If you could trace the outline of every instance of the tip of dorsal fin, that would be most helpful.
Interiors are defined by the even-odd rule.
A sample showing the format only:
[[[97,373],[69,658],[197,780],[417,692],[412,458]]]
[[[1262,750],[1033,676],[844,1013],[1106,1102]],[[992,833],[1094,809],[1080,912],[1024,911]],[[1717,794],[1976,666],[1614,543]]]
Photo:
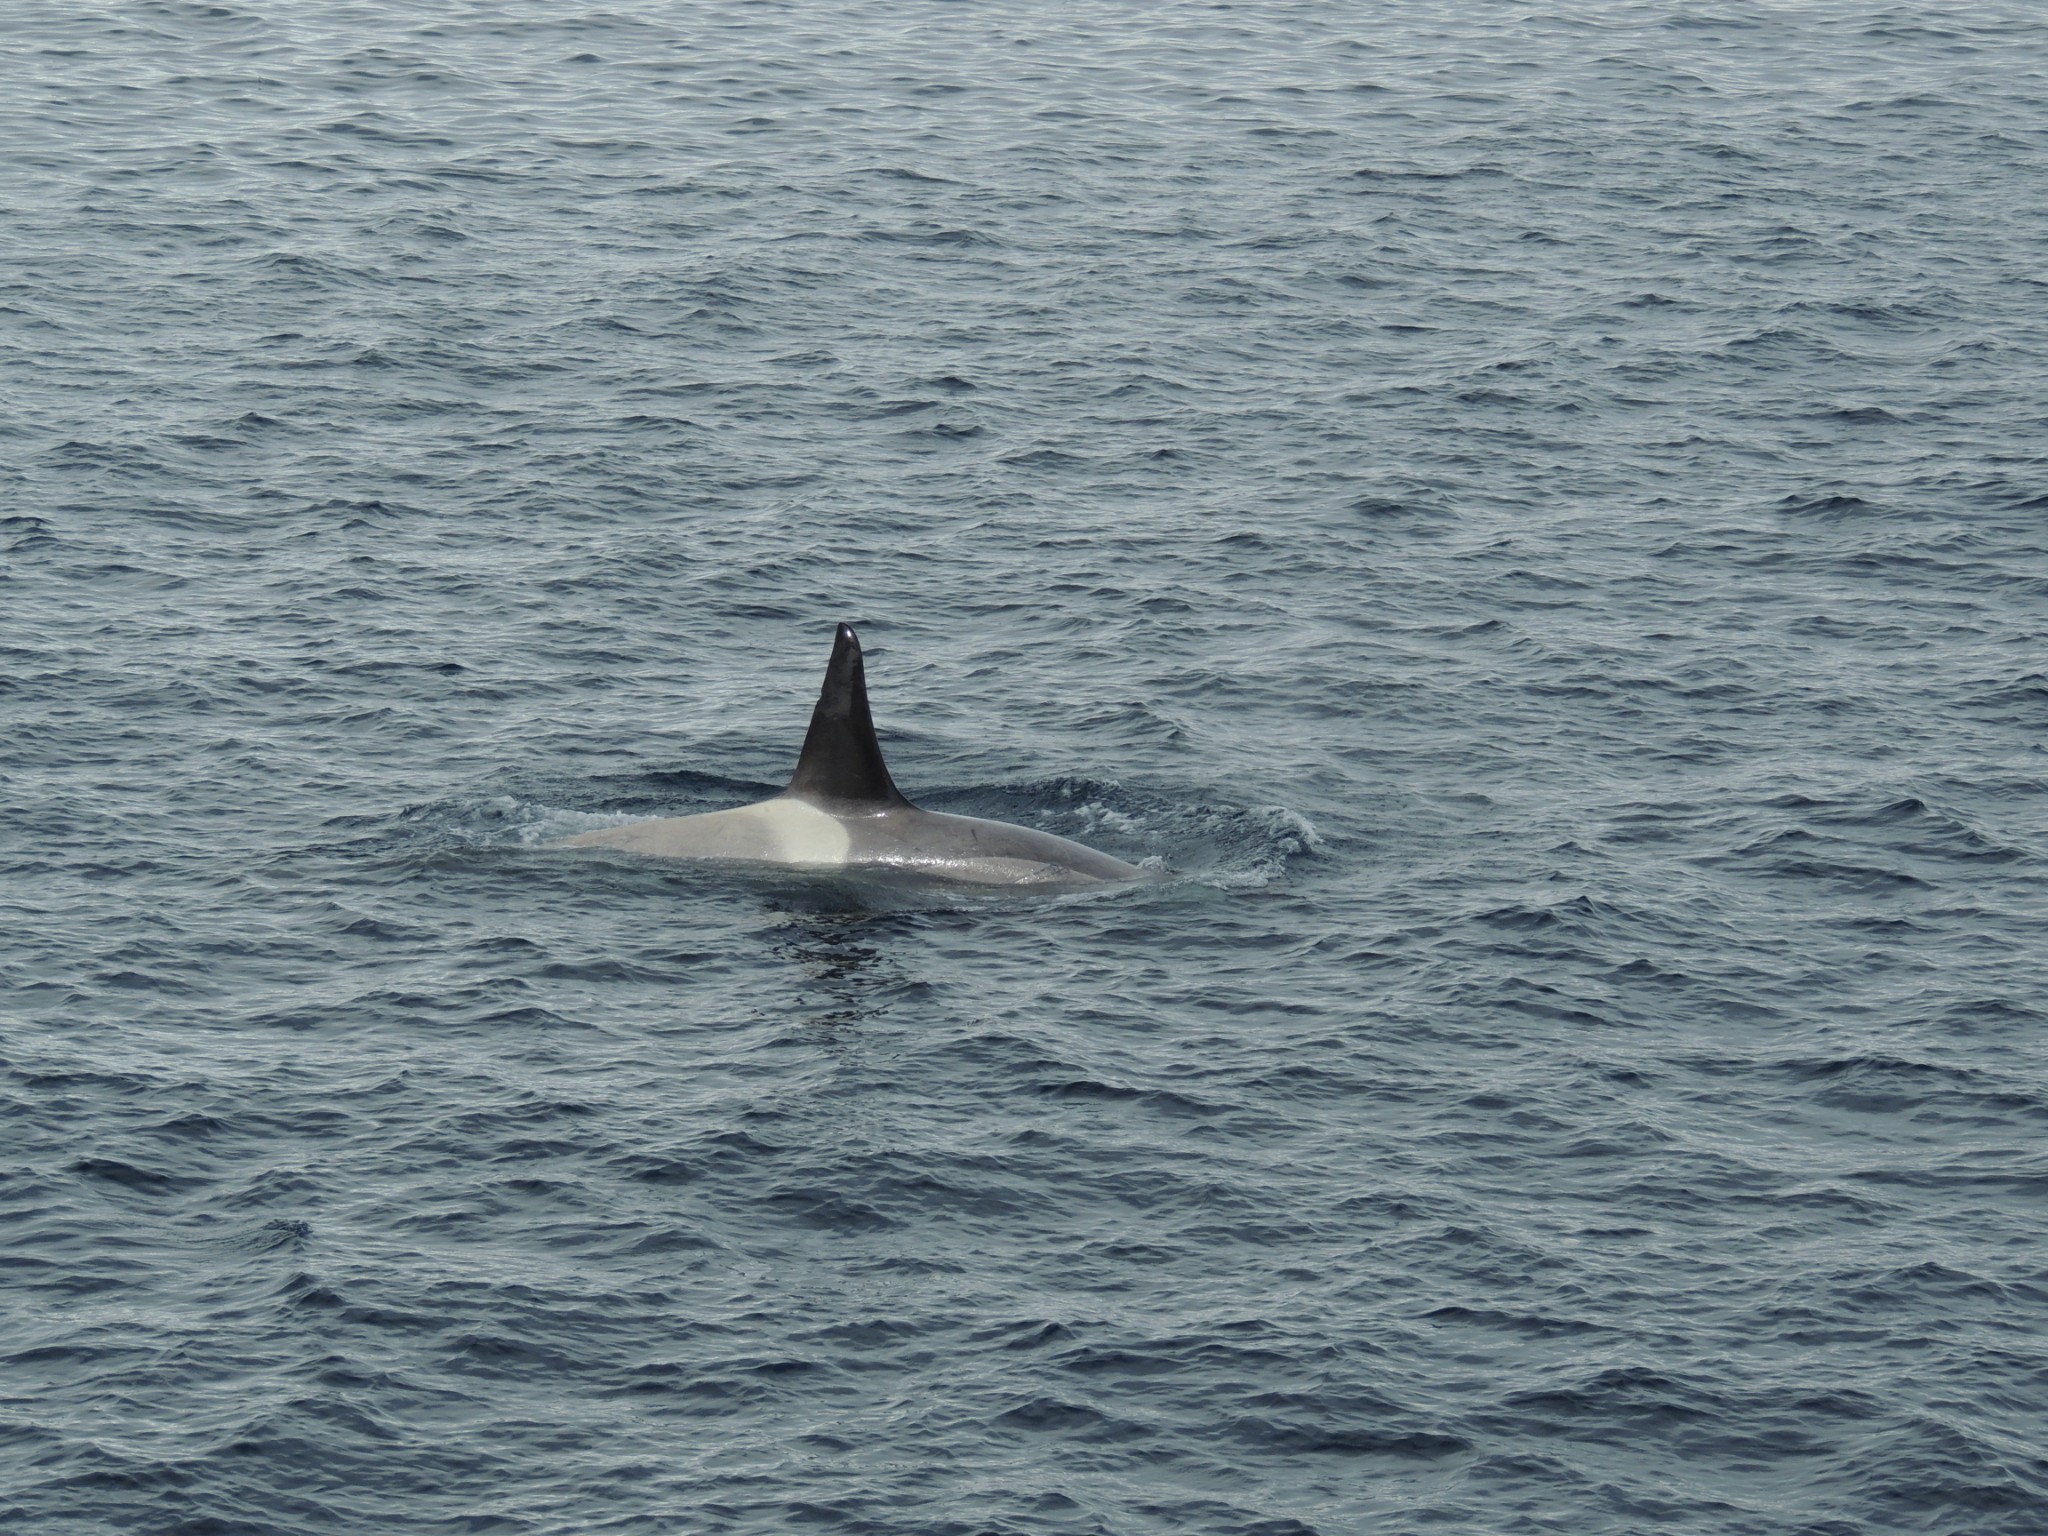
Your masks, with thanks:
[[[834,647],[796,770],[784,793],[815,799],[895,805],[908,803],[893,784],[875,734],[866,691],[861,646],[851,625],[838,624]]]

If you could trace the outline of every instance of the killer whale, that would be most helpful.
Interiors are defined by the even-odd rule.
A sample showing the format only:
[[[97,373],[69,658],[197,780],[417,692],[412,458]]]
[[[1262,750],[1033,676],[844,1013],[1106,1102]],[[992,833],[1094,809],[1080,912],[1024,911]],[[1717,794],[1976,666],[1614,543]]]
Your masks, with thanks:
[[[565,838],[556,846],[599,848],[669,859],[704,860],[801,868],[897,873],[951,883],[986,886],[1069,887],[1148,879],[1152,872],[1056,835],[1003,822],[924,810],[907,799],[893,782],[876,737],[866,690],[861,646],[853,627],[842,622],[795,770],[785,790],[771,798],[729,810],[626,824]]]

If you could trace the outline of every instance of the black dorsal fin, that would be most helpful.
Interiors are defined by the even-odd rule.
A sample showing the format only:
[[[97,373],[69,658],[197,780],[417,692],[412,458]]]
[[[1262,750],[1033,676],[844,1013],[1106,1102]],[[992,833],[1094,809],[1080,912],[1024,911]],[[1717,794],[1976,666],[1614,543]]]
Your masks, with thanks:
[[[909,804],[892,782],[875,734],[866,691],[861,647],[852,627],[842,622],[837,628],[834,648],[797,767],[784,793],[815,799],[889,806]]]

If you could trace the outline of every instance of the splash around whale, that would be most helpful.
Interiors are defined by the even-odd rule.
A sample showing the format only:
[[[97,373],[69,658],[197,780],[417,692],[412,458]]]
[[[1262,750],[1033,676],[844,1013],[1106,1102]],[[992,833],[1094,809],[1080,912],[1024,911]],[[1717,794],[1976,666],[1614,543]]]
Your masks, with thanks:
[[[894,785],[877,742],[867,697],[861,648],[855,630],[842,622],[795,772],[784,792],[760,802],[713,813],[643,821],[573,836],[555,846],[597,848],[668,859],[716,861],[783,868],[884,873],[972,886],[1067,889],[1157,878],[1159,874],[1052,834],[998,821],[927,811],[911,803]]]

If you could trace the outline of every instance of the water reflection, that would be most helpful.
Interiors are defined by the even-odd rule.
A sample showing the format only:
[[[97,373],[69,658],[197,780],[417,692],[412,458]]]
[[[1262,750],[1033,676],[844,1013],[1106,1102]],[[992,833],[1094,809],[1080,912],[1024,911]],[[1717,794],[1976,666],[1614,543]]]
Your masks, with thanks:
[[[785,911],[785,921],[780,925],[771,949],[795,972],[800,1015],[812,1028],[837,1033],[884,1014],[892,1003],[914,985],[891,951],[890,938],[900,933],[907,919],[903,915],[862,912]]]

